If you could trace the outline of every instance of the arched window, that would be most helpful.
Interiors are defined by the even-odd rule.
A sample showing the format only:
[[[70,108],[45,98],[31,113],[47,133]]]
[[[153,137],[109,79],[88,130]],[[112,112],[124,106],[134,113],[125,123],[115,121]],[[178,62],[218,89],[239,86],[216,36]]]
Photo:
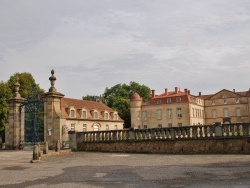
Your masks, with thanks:
[[[94,125],[93,128],[94,131],[99,131],[99,125]]]

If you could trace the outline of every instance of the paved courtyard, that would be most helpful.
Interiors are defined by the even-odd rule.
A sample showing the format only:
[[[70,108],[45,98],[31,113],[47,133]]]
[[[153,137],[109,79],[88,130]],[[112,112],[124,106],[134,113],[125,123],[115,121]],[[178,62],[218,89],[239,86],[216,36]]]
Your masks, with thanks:
[[[45,187],[54,188],[66,188],[86,187],[95,188],[99,187],[110,188],[128,188],[132,187],[141,188],[164,187],[171,187],[175,188],[180,187],[223,187],[227,188],[234,187],[245,188],[250,187],[250,155],[180,155],[148,154],[133,154],[111,153],[92,153],[86,152],[72,153],[68,153],[43,157],[41,161],[37,163],[30,163],[32,156],[32,150],[26,150],[22,151],[0,151],[0,188],[20,188],[24,187],[37,188]]]

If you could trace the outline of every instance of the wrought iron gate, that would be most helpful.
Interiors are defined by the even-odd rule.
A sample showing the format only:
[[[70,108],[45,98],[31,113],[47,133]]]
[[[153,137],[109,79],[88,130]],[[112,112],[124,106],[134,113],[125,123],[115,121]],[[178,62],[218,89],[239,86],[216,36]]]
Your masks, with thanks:
[[[43,137],[44,131],[43,132],[44,126],[44,104],[39,93],[37,85],[33,85],[32,89],[27,99],[21,104],[20,109],[24,114],[25,122],[24,128],[25,130],[25,142],[31,142],[33,145],[37,142],[43,141],[44,135]]]

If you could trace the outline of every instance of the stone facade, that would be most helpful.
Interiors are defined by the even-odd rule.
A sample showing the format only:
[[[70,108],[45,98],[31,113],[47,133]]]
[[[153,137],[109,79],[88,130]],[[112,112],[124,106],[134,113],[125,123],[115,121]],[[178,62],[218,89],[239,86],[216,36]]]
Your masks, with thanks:
[[[123,129],[123,120],[119,116],[117,112],[104,104],[100,102],[96,102],[69,98],[65,98],[63,94],[59,93],[54,86],[56,78],[54,75],[54,71],[52,71],[52,75],[49,80],[51,81],[51,86],[48,92],[44,94],[43,98],[44,100],[44,138],[49,144],[49,148],[54,148],[58,140],[62,144],[69,141],[68,131],[88,131],[111,130],[116,130]]]
[[[201,92],[197,96],[190,94],[190,91],[186,89],[183,91],[176,87],[174,91],[169,91],[165,88],[165,92],[159,95],[155,95],[155,91],[152,89],[152,96],[147,102],[143,103],[141,97],[136,93],[133,94],[130,101],[131,111],[131,122],[132,128],[151,128],[172,127],[194,125],[199,125],[219,123],[246,123],[250,122],[250,91],[240,92],[231,91],[223,89],[217,93],[210,95],[201,95]]]
[[[113,152],[138,153],[156,153],[179,154],[250,154],[250,138],[237,138],[233,139],[228,138],[226,139],[208,139],[186,140],[180,140],[156,141],[158,140],[150,141],[130,141],[100,142],[96,143],[90,142],[78,142],[77,147],[78,151],[82,151]]]
[[[142,100],[138,94],[139,93],[134,93],[131,98],[130,102],[131,110],[131,122],[132,128],[153,128],[172,127],[192,125],[197,125],[204,124],[204,100],[199,96],[191,95],[189,90],[185,89],[184,91],[181,91],[176,87],[174,91],[169,91],[165,88],[165,92],[159,95],[155,95],[155,91],[152,89],[152,96],[148,102],[142,103]]]
[[[16,150],[19,149],[19,145],[23,140],[24,142],[24,108],[20,108],[21,104],[26,100],[20,96],[19,91],[20,84],[17,81],[15,84],[15,92],[13,97],[7,101],[9,105],[9,113],[8,120],[6,124],[5,131],[5,149],[12,149]]]

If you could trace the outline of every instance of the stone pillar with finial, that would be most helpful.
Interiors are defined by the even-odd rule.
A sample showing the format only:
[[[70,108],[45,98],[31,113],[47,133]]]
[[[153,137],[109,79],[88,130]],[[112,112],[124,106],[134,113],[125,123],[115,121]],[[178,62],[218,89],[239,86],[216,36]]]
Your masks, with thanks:
[[[5,129],[5,149],[18,150],[19,148],[20,143],[24,141],[24,108],[20,108],[21,104],[27,99],[22,98],[19,92],[20,86],[20,85],[17,78],[16,84],[15,82],[14,87],[15,93],[14,91],[13,97],[7,100],[9,107],[9,111],[8,120]]]
[[[43,95],[44,103],[44,141],[47,141],[49,144],[49,149],[55,149],[58,139],[61,143],[62,141],[62,127],[65,123],[66,120],[61,118],[62,117],[61,106],[61,100],[64,96],[63,94],[59,93],[55,87],[55,85],[56,77],[54,76],[55,72],[56,71],[52,70],[50,78],[49,78],[51,85],[48,92]]]

